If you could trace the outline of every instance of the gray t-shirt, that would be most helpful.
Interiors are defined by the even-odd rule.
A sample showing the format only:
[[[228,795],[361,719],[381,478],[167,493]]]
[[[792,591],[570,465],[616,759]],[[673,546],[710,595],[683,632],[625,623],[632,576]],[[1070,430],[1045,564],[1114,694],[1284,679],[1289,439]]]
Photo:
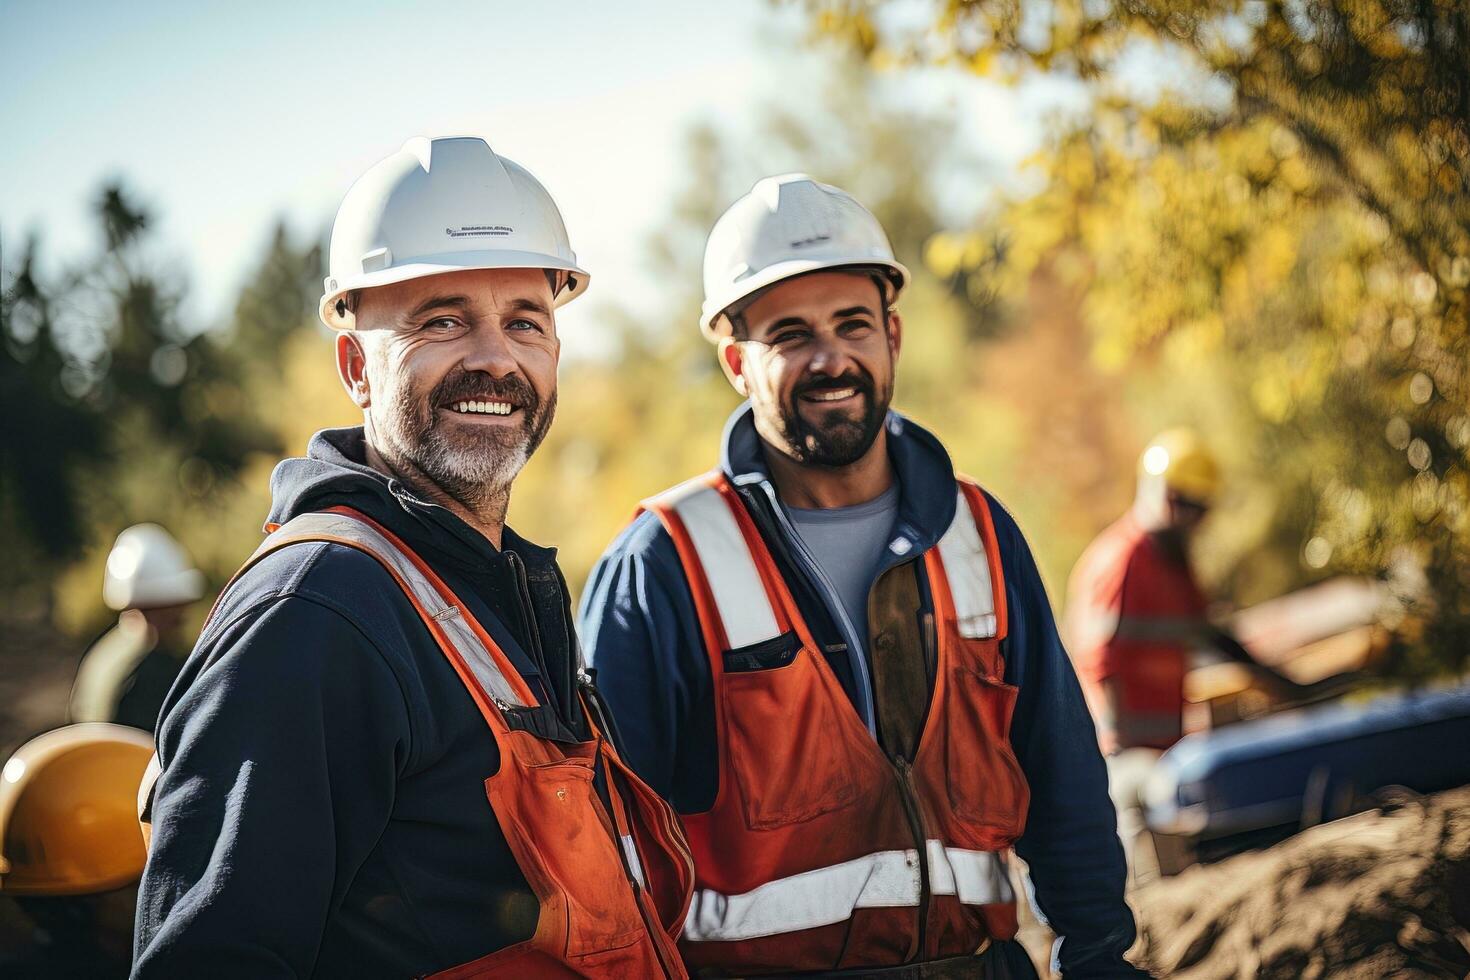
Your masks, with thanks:
[[[867,607],[868,595],[876,576],[879,564],[887,550],[898,510],[899,488],[896,481],[887,491],[870,501],[849,507],[825,509],[803,509],[787,506],[786,510],[802,540],[839,596],[864,648],[868,640]]]

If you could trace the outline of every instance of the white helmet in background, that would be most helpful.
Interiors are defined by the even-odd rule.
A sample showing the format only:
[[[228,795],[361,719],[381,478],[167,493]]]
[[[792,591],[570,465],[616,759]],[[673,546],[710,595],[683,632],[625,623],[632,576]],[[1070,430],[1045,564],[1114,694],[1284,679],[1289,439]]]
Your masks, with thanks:
[[[155,608],[185,604],[198,600],[204,593],[204,576],[193,565],[185,551],[167,530],[157,524],[143,523],[128,528],[120,533],[107,559],[103,587],[103,600],[109,608],[119,611],[134,608]]]
[[[799,173],[763,178],[719,218],[710,233],[705,250],[703,273],[705,296],[700,324],[705,336],[714,341],[721,335],[715,321],[731,306],[776,282],[814,271],[851,266],[873,266],[885,269],[897,296],[909,279],[908,270],[895,260],[889,240],[876,218],[847,192]]]
[[[584,292],[589,276],[578,265],[559,210],[546,189],[523,167],[497,154],[479,137],[414,138],[360,177],[345,195],[333,225],[328,266],[319,312],[323,322],[334,329],[352,329],[353,318],[345,300],[351,291],[461,270],[522,268],[558,270],[568,274],[554,301],[558,306]]]

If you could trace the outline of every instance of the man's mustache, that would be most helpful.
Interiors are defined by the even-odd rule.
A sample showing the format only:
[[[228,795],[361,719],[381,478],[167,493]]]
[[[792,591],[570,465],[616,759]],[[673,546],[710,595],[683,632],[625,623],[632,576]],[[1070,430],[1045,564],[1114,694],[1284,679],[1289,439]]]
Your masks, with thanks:
[[[438,383],[430,393],[429,403],[436,408],[468,400],[491,400],[507,402],[515,407],[527,410],[529,416],[539,404],[539,399],[535,391],[523,377],[513,375],[497,378],[482,372],[459,371]]]
[[[875,390],[871,377],[854,373],[846,373],[840,376],[813,376],[798,383],[792,391],[792,398],[798,398],[807,393],[835,390],[845,388],[854,388],[863,394],[871,396]]]

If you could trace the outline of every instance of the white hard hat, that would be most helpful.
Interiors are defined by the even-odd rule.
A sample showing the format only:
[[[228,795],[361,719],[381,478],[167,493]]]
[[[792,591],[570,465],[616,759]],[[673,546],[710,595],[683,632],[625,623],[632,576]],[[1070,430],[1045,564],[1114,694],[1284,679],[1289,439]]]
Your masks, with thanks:
[[[414,138],[359,177],[344,197],[333,226],[327,275],[319,311],[324,324],[337,329],[351,329],[352,319],[338,303],[351,291],[461,270],[530,268],[566,271],[568,280],[554,301],[559,306],[585,291],[589,275],[577,265],[560,212],[546,189],[523,167],[497,154],[479,137]]]
[[[185,604],[199,599],[204,594],[204,577],[192,564],[184,550],[168,531],[155,523],[143,523],[128,528],[120,533],[107,559],[102,597],[107,606],[119,611],[131,608],[152,608]]]
[[[851,266],[877,266],[886,270],[897,294],[908,283],[909,271],[895,260],[888,238],[876,218],[847,192],[799,173],[764,178],[727,210],[713,226],[706,245],[703,270],[705,296],[700,327],[709,339],[717,339],[714,321],[732,305],[777,282],[814,271]]]

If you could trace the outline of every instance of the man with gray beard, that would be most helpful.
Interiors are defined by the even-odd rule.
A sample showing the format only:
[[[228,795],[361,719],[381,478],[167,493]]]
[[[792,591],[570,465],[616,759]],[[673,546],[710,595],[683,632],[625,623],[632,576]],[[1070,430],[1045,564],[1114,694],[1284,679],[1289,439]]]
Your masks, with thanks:
[[[686,976],[672,942],[690,900],[690,860],[673,812],[621,762],[595,691],[580,666],[565,583],[552,552],[522,539],[504,523],[513,480],[545,436],[555,413],[559,351],[554,310],[586,287],[555,204],[532,175],[475,138],[413,139],[351,187],[336,218],[321,315],[337,331],[335,367],[364,425],[318,432],[303,459],[286,460],[274,471],[267,539],[226,587],[163,710],[157,733],[156,782],[144,784],[142,816],[152,827],[152,848],[139,895],[134,977]]]

